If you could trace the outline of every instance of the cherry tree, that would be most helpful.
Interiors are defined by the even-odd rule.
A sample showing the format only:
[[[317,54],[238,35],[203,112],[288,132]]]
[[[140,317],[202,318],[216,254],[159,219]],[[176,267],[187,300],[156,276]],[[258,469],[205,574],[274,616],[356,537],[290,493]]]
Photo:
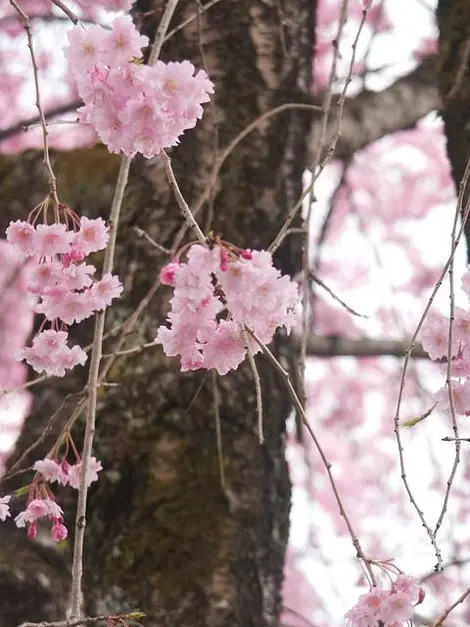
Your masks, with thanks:
[[[65,626],[90,621],[112,625],[350,625],[459,624],[469,619],[465,604],[468,478],[464,428],[469,407],[467,355],[469,278],[461,250],[467,210],[467,32],[470,16],[461,2],[441,2],[437,14],[441,41],[437,44],[432,8],[419,1],[422,29],[403,51],[396,48],[405,19],[389,1],[296,0],[282,6],[252,1],[172,2],[64,2],[1,0],[2,100],[0,137],[3,211],[1,334],[3,466],[0,497],[2,567],[0,626],[50,620]],[[434,110],[442,111],[452,170],[448,166],[443,130]]]

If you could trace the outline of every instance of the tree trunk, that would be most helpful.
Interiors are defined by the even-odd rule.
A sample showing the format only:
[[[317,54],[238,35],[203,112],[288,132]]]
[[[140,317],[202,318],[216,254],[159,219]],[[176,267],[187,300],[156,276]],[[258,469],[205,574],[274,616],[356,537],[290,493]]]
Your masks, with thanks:
[[[263,627],[279,625],[284,557],[289,529],[290,485],[285,456],[285,424],[291,405],[281,379],[263,358],[257,359],[263,395],[265,444],[258,442],[255,384],[249,365],[218,379],[226,488],[222,489],[219,473],[212,373],[179,373],[177,359],[167,359],[159,346],[117,358],[106,379],[116,385],[101,387],[94,453],[104,464],[98,487],[92,488],[87,517],[85,577],[85,609],[87,614],[116,613],[137,609],[147,612],[146,627]],[[213,105],[206,105],[204,120],[171,153],[177,180],[188,203],[193,207],[209,179],[216,153],[257,117],[281,103],[308,100],[314,39],[314,0],[269,3],[262,0],[226,0],[202,14],[163,47],[163,60],[189,59],[207,70],[216,87]],[[301,193],[311,114],[289,110],[262,123],[236,147],[221,171],[214,192],[197,217],[206,234],[211,229],[237,245],[265,250]],[[168,248],[183,223],[158,158],[151,160],[135,159],[119,232],[115,269],[125,284],[124,297],[107,313],[108,329],[130,316],[152,285],[166,257],[134,232],[137,226]],[[0,539],[5,582],[0,576],[0,600],[14,589],[19,601],[0,611],[0,627],[10,627],[23,621],[62,618],[66,600],[63,563],[70,559],[28,541],[8,526]],[[118,161],[101,148],[53,155],[61,198],[80,214],[107,216]],[[25,218],[35,201],[47,194],[37,153],[27,153],[21,157],[0,159],[2,201],[9,207],[2,219]],[[79,370],[69,379],[49,382],[37,395],[34,416],[29,419],[12,461],[34,440],[66,393],[79,390],[86,378]],[[152,299],[127,342],[128,347],[152,341],[168,310],[169,289],[161,288]],[[300,238],[287,237],[275,260],[282,273],[293,273],[300,268]],[[195,2],[181,1],[173,25],[195,12]],[[20,574],[30,572],[33,557],[34,585],[25,601]],[[64,490],[59,497],[61,503],[69,502],[66,523],[73,529],[74,503]],[[83,324],[75,334],[83,344],[90,337],[91,325]],[[73,398],[55,421],[58,429],[70,415]],[[277,354],[291,349],[280,337],[274,342]],[[161,1],[158,10],[143,27],[148,32],[158,21]],[[10,550],[12,535],[22,550]],[[113,351],[114,340],[108,340],[104,352]],[[53,589],[60,584],[62,592],[54,599]],[[143,1],[137,7],[143,12],[149,8]],[[26,463],[38,458],[37,451]]]
[[[470,154],[470,5],[467,0],[439,0],[437,15],[439,31],[438,80],[442,104],[441,114],[444,120],[445,132],[447,139],[447,151],[451,163],[452,175],[458,192]],[[467,244],[467,259],[470,263],[470,221],[466,220],[465,233]],[[464,198],[464,207],[468,197],[468,189]]]

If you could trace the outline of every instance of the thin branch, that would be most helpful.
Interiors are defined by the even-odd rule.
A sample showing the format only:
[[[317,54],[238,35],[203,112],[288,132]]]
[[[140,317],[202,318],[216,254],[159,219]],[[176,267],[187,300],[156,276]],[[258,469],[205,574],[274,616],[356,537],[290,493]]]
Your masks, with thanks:
[[[248,339],[246,329],[243,333],[246,344],[248,358],[254,379],[256,396],[257,419],[258,425],[258,436],[260,445],[264,443],[263,416],[263,408],[261,384],[259,375],[255,360]]]
[[[455,608],[467,598],[470,593],[470,588],[467,588],[455,602],[445,610],[437,620],[433,623],[432,623],[431,627],[438,627],[443,625],[444,621]]]
[[[38,112],[42,130],[43,142],[43,150],[44,152],[43,161],[49,176],[50,194],[57,208],[59,202],[57,194],[57,189],[56,178],[51,165],[49,153],[47,124],[44,113],[42,108],[39,83],[38,68],[35,56],[31,24],[28,16],[21,7],[15,0],[9,0],[12,5],[19,15],[26,33],[33,71],[36,101],[35,102]]]
[[[344,520],[357,555],[362,561],[369,577],[371,585],[376,586],[376,580],[371,566],[371,562],[366,556],[363,550],[358,537],[355,533],[348,515],[345,509],[334,478],[331,470],[332,466],[327,457],[319,440],[309,422],[304,408],[293,387],[289,374],[282,366],[270,350],[258,337],[251,328],[246,327],[248,333],[253,337],[260,347],[262,351],[283,379],[292,402],[309,434],[313,441],[327,474],[336,501],[341,515]]]
[[[454,459],[450,474],[446,485],[446,489],[442,506],[434,531],[434,535],[436,535],[442,524],[446,512],[452,484],[455,477],[460,460],[460,453],[461,445],[456,415],[453,389],[452,382],[452,362],[453,354],[452,347],[455,306],[454,271],[454,259],[452,256],[449,266],[449,296],[450,302],[447,358],[446,381],[453,433],[455,442],[455,452]],[[457,229],[459,216],[461,215],[465,186],[462,180],[460,184],[459,195],[452,228],[451,237],[451,251],[455,243]]]
[[[348,86],[352,79],[352,72],[355,61],[358,40],[362,31],[367,15],[367,9],[365,9],[354,40],[352,46],[352,52],[348,70],[341,93],[337,102],[337,114],[333,124],[334,132],[327,151],[321,162],[321,155],[327,142],[327,130],[330,116],[332,101],[332,83],[326,93],[324,104],[322,108],[323,112],[320,128],[320,138],[315,138],[315,145],[314,154],[311,164],[312,180],[303,192],[295,205],[290,209],[282,227],[269,247],[269,252],[275,252],[281,244],[289,227],[308,196],[314,196],[315,183],[327,165],[332,159],[335,154],[336,146],[340,136],[340,131]],[[338,28],[338,35],[334,45],[338,46],[343,26],[347,16],[347,0],[343,0],[341,8],[340,24]],[[335,54],[330,78],[336,74],[337,53]]]
[[[51,2],[61,10],[69,19],[74,25],[78,24],[79,20],[78,16],[71,11],[61,0],[51,0]]]
[[[195,203],[194,215],[197,215],[200,209],[209,199],[217,181],[217,178],[225,162],[239,143],[267,120],[286,111],[293,110],[305,110],[313,112],[321,112],[321,106],[312,104],[298,103],[285,103],[272,109],[261,115],[242,130],[229,144],[222,152],[215,163],[209,180],[204,190]]]
[[[196,237],[202,244],[206,244],[206,238],[184,198],[179,187],[171,165],[171,159],[164,150],[162,153],[164,162],[165,172],[166,172],[170,187],[175,195],[179,208],[180,208],[186,223],[193,231]]]
[[[177,33],[183,29],[192,22],[197,19],[200,14],[205,12],[215,5],[222,1],[220,0],[212,0],[204,5],[198,5],[198,12],[191,15],[179,25],[167,33],[167,34],[164,38],[164,43],[171,38]]]
[[[138,237],[142,237],[147,240],[150,244],[156,248],[165,255],[169,255],[171,251],[155,241],[146,231],[134,225],[133,229]]]
[[[70,613],[72,618],[79,618],[81,611],[81,585],[83,566],[83,549],[86,520],[87,484],[87,476],[92,450],[95,428],[97,400],[97,394],[99,386],[99,372],[102,355],[102,346],[104,334],[105,310],[96,314],[95,327],[88,382],[88,397],[86,427],[83,445],[82,464],[77,508],[72,569],[71,609]],[[120,213],[132,158],[128,157],[122,157],[114,196],[110,212],[110,220],[109,241],[105,253],[103,265],[103,275],[111,272],[114,264],[114,253]],[[166,31],[177,4],[179,0],[169,0],[167,4],[156,34],[151,53],[149,62],[153,63],[157,61]]]
[[[221,427],[220,408],[220,397],[217,379],[217,373],[214,369],[212,373],[212,383],[214,406],[214,411],[216,431],[216,442],[220,481],[222,489],[225,490],[226,486],[225,473],[225,469],[223,451],[223,444]]]
[[[40,122],[40,118],[36,115],[18,122],[7,128],[0,131],[0,141],[7,139],[22,131],[26,131],[33,126]],[[55,117],[75,110],[84,103],[80,100],[76,100],[69,103],[56,106],[45,113],[46,120],[49,120]]]
[[[359,317],[368,319],[370,317],[366,315],[359,313],[351,307],[344,302],[324,281],[317,276],[313,270],[307,273],[308,278],[312,280],[321,287],[337,302],[347,311],[353,315]]]
[[[435,552],[437,560],[436,571],[442,570],[442,558],[441,553],[436,541],[435,535],[425,520],[424,515],[417,503],[410,488],[406,474],[406,469],[400,430],[400,412],[405,384],[406,374],[412,350],[417,338],[444,278],[448,271],[455,254],[457,246],[464,231],[465,222],[470,208],[470,201],[468,201],[464,216],[461,226],[452,246],[451,252],[437,281],[413,335],[411,339],[410,347],[405,356],[401,375],[396,409],[394,417],[394,431],[398,451],[400,468],[402,481],[411,503],[417,513],[420,520],[428,535]],[[470,159],[469,159],[463,179],[458,201],[457,208],[461,205],[461,200],[462,190],[466,187],[470,173]]]

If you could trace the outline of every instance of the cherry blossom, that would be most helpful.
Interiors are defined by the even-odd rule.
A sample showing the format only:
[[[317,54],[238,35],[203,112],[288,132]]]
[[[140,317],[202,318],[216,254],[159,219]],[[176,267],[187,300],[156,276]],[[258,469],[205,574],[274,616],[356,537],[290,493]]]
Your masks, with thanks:
[[[18,352],[17,356],[19,360],[25,359],[30,366],[37,372],[61,377],[65,375],[66,370],[72,369],[77,365],[82,365],[86,362],[87,356],[85,352],[77,345],[71,348],[67,346],[68,333],[64,331],[57,331],[50,329],[42,332],[35,336],[31,347],[26,347]]]
[[[92,456],[90,458],[87,470],[87,475],[86,484],[88,488],[92,482],[98,481],[98,472],[102,471],[102,466],[101,462]],[[82,466],[82,462],[81,462],[69,467],[67,476],[68,480],[68,485],[78,490],[80,486],[80,478]]]
[[[0,519],[1,521],[5,521],[7,517],[11,516],[9,509],[9,503],[11,499],[11,495],[5,495],[7,496],[0,497]]]
[[[187,251],[187,263],[173,261],[161,270],[160,276],[165,284],[174,286],[174,295],[170,302],[172,309],[168,316],[169,327],[160,325],[155,342],[162,344],[166,355],[171,356],[181,355],[181,371],[203,368],[209,369],[214,368],[221,376],[237,367],[245,358],[248,345],[253,354],[262,349],[246,332],[246,327],[255,332],[263,343],[270,343],[277,327],[285,326],[289,332],[294,323],[298,296],[296,284],[273,267],[271,254],[266,251],[244,251],[236,254],[221,246],[209,248],[196,244]],[[225,319],[218,319],[219,313],[227,311]]]
[[[418,582],[411,577],[400,574],[389,590],[378,587],[372,588],[368,593],[361,595],[356,605],[344,615],[348,620],[349,627],[376,627],[380,624],[389,627],[400,625],[411,619],[414,605],[422,602],[423,598]]]
[[[47,458],[45,459],[36,461],[33,467],[36,471],[40,472],[45,480],[49,482],[54,482],[56,481],[60,484],[65,486],[68,482],[68,469],[63,464],[59,464],[52,459]]]
[[[148,158],[159,154],[162,149],[177,145],[183,132],[193,127],[203,114],[202,104],[208,102],[214,90],[213,85],[203,70],[197,71],[189,61],[163,63],[159,61],[153,66],[131,62],[142,57],[141,49],[148,44],[148,39],[138,33],[129,16],[123,16],[113,20],[111,32],[92,25],[85,31],[82,26],[76,26],[68,32],[69,45],[65,52],[80,95],[85,104],[79,109],[81,121],[92,126],[111,152],[120,152],[133,157],[138,151]]]
[[[6,233],[8,242],[25,258],[31,259],[27,285],[28,291],[40,298],[35,308],[36,313],[42,314],[52,325],[51,329],[41,331],[33,338],[32,345],[16,352],[19,360],[25,359],[35,371],[55,376],[64,376],[66,371],[85,364],[87,357],[85,352],[78,346],[69,347],[67,325],[78,323],[109,306],[122,292],[122,285],[117,277],[108,273],[99,280],[93,278],[97,268],[82,261],[90,254],[105,249],[109,239],[108,228],[102,218],[90,219],[84,216],[79,220],[80,228],[76,231],[68,229],[64,222],[34,225],[29,222],[18,221],[10,223]]]
[[[46,517],[53,519],[58,519],[62,517],[63,511],[57,503],[49,498],[42,499],[38,498],[34,498],[28,503],[27,508],[15,517],[15,522],[17,527],[24,527],[29,523],[35,523],[39,518]]]

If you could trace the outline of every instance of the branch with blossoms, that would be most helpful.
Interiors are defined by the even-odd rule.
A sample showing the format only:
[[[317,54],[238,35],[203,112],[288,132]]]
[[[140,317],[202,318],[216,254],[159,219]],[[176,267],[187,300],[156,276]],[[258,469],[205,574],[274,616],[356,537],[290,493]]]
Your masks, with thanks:
[[[67,343],[69,326],[95,315],[97,320],[88,383],[88,410],[82,455],[70,435],[70,423],[47,457],[34,463],[35,476],[28,488],[27,508],[15,517],[17,527],[27,527],[28,537],[32,539],[37,535],[37,520],[47,518],[52,522],[51,537],[57,542],[65,539],[69,533],[63,522],[63,513],[48,485],[56,482],[79,490],[72,574],[71,617],[80,618],[81,580],[86,496],[89,485],[97,479],[102,464],[91,455],[96,409],[96,398],[104,330],[104,311],[123,291],[119,279],[111,274],[114,248],[121,206],[131,159],[138,151],[148,158],[177,143],[179,135],[193,126],[202,114],[201,103],[208,100],[213,87],[203,71],[194,76],[194,67],[188,62],[164,64],[156,61],[176,4],[169,2],[157,32],[151,55],[154,65],[141,65],[142,49],[149,41],[136,31],[131,19],[126,16],[116,19],[110,32],[95,25],[86,30],[76,26],[69,34],[69,60],[79,93],[85,104],[80,111],[82,121],[91,125],[111,151],[122,152],[124,156],[111,212],[111,229],[100,218],[93,220],[77,216],[72,209],[59,201],[47,150],[47,130],[38,96],[38,106],[43,123],[44,145],[52,192],[32,211],[27,220],[11,223],[7,230],[7,240],[28,263],[27,289],[39,299],[35,312],[45,317],[30,347],[23,349],[19,355],[37,372],[61,377],[78,365],[83,365],[88,357],[80,346],[69,347]],[[83,261],[89,255],[105,249],[103,276],[98,282],[93,279],[96,267]],[[0,520],[9,517],[10,494],[0,500]],[[27,15],[22,11],[25,26],[29,28]],[[71,455],[76,459],[74,464],[68,463]],[[32,37],[29,29],[28,35],[32,51]]]

